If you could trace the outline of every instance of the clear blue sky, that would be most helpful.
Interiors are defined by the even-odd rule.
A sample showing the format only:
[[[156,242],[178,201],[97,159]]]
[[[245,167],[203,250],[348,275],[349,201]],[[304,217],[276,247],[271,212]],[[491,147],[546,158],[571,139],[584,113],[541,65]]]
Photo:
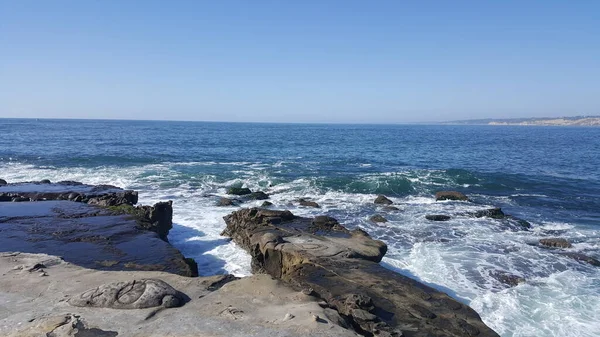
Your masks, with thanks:
[[[268,1],[60,1],[0,0],[0,117],[157,119],[184,120],[302,122],[351,122],[396,123],[494,117],[519,117],[600,114],[600,1],[349,1],[290,0]]]

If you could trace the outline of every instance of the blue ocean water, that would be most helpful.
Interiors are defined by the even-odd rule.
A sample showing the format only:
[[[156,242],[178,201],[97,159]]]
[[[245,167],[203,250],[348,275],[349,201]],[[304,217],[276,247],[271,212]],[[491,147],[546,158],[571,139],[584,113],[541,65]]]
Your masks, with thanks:
[[[387,243],[390,249],[383,262],[386,266],[448,292],[476,309],[487,324],[504,336],[596,336],[600,328],[600,268],[575,261],[553,250],[540,248],[534,244],[543,237],[565,237],[574,244],[568,251],[600,258],[600,128],[558,127],[415,125],[332,125],[125,121],[0,119],[0,177],[10,182],[46,179],[111,184],[140,191],[141,203],[174,199],[176,225],[169,239],[188,256],[197,258],[203,275],[228,272],[246,276],[249,272],[249,256],[219,234],[225,225],[222,217],[237,208],[216,206],[216,201],[232,184],[268,192],[276,208],[289,209],[297,215],[329,214],[350,228],[360,227]],[[493,219],[467,217],[464,213],[499,205],[505,212],[530,221],[534,227],[528,231],[518,230]],[[474,202],[435,202],[433,196],[437,190],[459,190],[470,196]],[[497,271],[509,272],[525,278],[527,282],[508,289],[489,275]],[[371,203],[377,194],[387,194],[401,210],[397,212],[385,212]],[[300,197],[311,198],[321,204],[322,209],[300,208],[295,201]],[[453,219],[442,223],[430,222],[423,217],[427,214],[449,214]],[[381,225],[370,222],[369,217],[375,213],[383,215],[390,221]]]

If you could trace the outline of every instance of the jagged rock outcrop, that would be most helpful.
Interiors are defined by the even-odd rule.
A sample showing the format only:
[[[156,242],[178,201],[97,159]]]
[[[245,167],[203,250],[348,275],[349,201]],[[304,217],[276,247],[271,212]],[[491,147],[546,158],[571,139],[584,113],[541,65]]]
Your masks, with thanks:
[[[252,267],[255,272],[266,272],[300,290],[304,289],[324,300],[327,304],[349,320],[357,331],[367,336],[499,336],[485,325],[475,311],[444,294],[414,280],[382,267],[378,263],[387,251],[387,247],[383,242],[373,239],[365,232],[359,229],[350,231],[329,216],[312,219],[297,217],[288,211],[276,211],[253,208],[234,212],[224,218],[227,226],[222,234],[230,237],[252,255]]]
[[[435,197],[436,201],[450,200],[463,201],[469,201],[469,199],[467,196],[460,192],[454,191],[439,191],[435,193]]]

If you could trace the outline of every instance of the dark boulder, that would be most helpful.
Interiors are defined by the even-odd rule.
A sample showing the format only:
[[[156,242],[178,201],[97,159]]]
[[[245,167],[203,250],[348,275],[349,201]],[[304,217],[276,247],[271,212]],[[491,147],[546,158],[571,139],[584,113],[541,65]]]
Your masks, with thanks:
[[[274,204],[268,201],[264,201],[261,205],[261,207],[269,207],[273,205]]]
[[[487,217],[497,219],[501,219],[505,218],[505,215],[501,208],[498,207],[494,208],[477,211],[471,215],[478,218],[485,217]]]
[[[377,223],[384,223],[388,221],[386,218],[381,215],[379,215],[378,214],[370,217],[370,221]]]
[[[397,207],[393,206],[386,206],[382,208],[382,210],[392,212],[400,211],[401,210]]]
[[[303,199],[298,199],[299,205],[307,207],[320,208],[320,205],[317,203],[316,202]]]
[[[261,191],[256,191],[258,192],[252,192],[248,197],[248,199],[253,200],[264,200],[269,199],[269,195]]]
[[[3,179],[0,179],[0,186],[2,186],[7,185],[7,181]]]
[[[550,247],[555,248],[570,248],[573,246],[566,239],[562,238],[549,238],[545,239],[540,239],[539,242],[542,246]]]
[[[290,211],[276,211],[254,208],[239,210],[224,217],[227,226],[223,234],[230,237],[251,254],[253,271],[266,273],[285,282],[299,291],[306,289],[326,303],[325,305],[343,315],[361,335],[372,336],[406,336],[443,336],[452,337],[476,335],[480,337],[499,336],[482,322],[478,314],[467,306],[432,288],[383,267],[378,263],[387,251],[387,247],[383,242],[373,239],[363,230],[350,231],[331,217],[318,217],[314,219],[295,217]]]
[[[375,204],[389,205],[393,204],[393,201],[392,201],[385,196],[383,195],[378,195],[376,199],[374,201]]]
[[[230,187],[227,192],[227,194],[232,195],[247,195],[252,193],[252,191],[248,188],[234,187]]]
[[[47,179],[43,179],[42,181],[41,179],[39,183],[42,184],[51,184],[51,181]]]
[[[436,201],[449,200],[463,201],[467,201],[469,200],[467,196],[462,193],[455,191],[440,191],[435,194]]]
[[[447,221],[451,219],[451,217],[447,215],[441,215],[438,214],[434,215],[427,215],[424,217],[428,220],[433,221]]]

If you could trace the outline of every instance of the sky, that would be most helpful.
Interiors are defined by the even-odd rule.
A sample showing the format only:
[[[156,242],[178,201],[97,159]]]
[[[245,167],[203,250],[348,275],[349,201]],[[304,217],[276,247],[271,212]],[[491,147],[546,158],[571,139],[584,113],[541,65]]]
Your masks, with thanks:
[[[464,119],[591,115],[600,115],[600,1],[490,1],[352,1],[313,0],[173,1],[63,1],[0,0],[0,117],[183,120],[255,122],[392,123],[434,122]]]

